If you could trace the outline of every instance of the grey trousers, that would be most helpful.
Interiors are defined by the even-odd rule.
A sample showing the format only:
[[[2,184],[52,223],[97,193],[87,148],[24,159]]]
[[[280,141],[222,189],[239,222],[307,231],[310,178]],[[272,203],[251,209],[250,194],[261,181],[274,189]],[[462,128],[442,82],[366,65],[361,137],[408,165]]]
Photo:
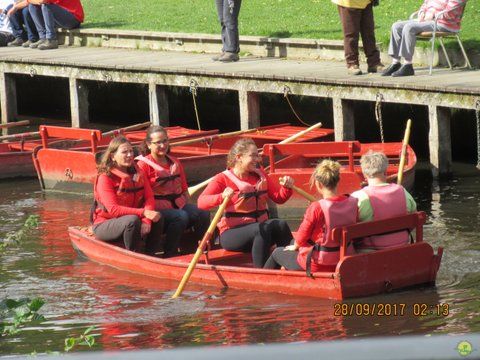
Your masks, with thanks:
[[[221,35],[223,47],[222,48],[222,52],[239,53],[240,50],[239,45],[239,41],[238,20],[241,4],[241,0],[215,0],[217,9],[218,16],[221,26]]]
[[[103,241],[110,242],[119,240],[123,240],[126,250],[139,251],[143,250],[141,245],[142,241],[141,234],[141,221],[139,217],[135,215],[126,215],[120,217],[107,220],[93,226],[93,232],[97,238]],[[151,252],[154,250],[161,237],[163,229],[163,222],[161,218],[157,223],[152,223],[151,230],[146,239],[146,251]]]
[[[416,37],[418,33],[433,31],[434,25],[434,21],[426,21],[420,22],[415,19],[402,21],[395,22],[392,26],[388,54],[397,59],[401,57],[405,58],[407,60],[412,60],[416,42]],[[449,31],[441,26],[437,24],[437,31]]]

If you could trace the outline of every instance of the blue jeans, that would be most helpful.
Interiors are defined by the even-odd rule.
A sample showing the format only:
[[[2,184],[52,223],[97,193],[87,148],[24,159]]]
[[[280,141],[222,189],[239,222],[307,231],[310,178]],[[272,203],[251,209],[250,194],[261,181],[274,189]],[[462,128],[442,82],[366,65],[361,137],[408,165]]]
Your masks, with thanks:
[[[12,30],[12,33],[15,38],[20,38],[24,40],[28,39],[32,42],[36,42],[38,39],[38,33],[27,6],[21,10],[14,13],[10,18],[10,22]]]
[[[208,228],[210,220],[210,212],[199,209],[194,204],[187,204],[181,209],[164,209],[160,211],[164,220],[164,231],[166,235],[165,254],[166,257],[174,256],[178,254],[178,249],[180,245],[180,240],[185,230],[190,227],[194,227],[195,238],[201,238]]]
[[[239,53],[240,49],[239,44],[239,39],[238,20],[241,4],[241,0],[216,0],[216,5],[218,17],[221,27],[221,36],[223,45],[222,50],[224,52]]]
[[[80,23],[73,14],[61,7],[55,4],[50,4],[34,5],[30,4],[28,7],[30,13],[32,17],[39,35],[40,39],[45,39],[53,40],[57,38],[56,27],[60,27],[70,29],[79,28]]]

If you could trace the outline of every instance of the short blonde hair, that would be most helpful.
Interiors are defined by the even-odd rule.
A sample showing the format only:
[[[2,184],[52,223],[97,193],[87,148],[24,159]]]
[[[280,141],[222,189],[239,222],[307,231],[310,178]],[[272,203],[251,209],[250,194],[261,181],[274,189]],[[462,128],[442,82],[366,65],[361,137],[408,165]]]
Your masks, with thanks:
[[[232,169],[235,165],[236,161],[236,156],[240,154],[243,154],[247,152],[249,147],[253,146],[257,147],[254,141],[250,138],[242,138],[238,140],[237,140],[232,147],[231,147],[227,156],[227,167]]]
[[[310,181],[310,185],[313,186],[316,181],[325,187],[332,190],[336,188],[339,182],[340,178],[340,171],[341,165],[337,161],[329,160],[322,160],[316,167],[311,177]]]
[[[384,153],[380,152],[375,152],[370,150],[370,151],[361,156],[360,162],[362,171],[365,177],[370,178],[380,175],[384,175],[386,173],[388,166],[388,158]]]

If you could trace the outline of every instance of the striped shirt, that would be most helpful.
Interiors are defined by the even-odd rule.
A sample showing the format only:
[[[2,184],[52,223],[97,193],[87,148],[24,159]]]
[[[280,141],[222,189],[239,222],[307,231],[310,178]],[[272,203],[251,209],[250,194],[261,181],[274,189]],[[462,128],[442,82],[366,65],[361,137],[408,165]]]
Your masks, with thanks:
[[[446,10],[447,12],[442,15],[438,20],[438,24],[450,31],[455,32],[459,31],[462,17],[465,5],[467,0],[425,0],[423,4],[419,10],[419,16],[425,16],[428,14],[434,17],[440,12]],[[455,10],[449,11],[454,8]]]

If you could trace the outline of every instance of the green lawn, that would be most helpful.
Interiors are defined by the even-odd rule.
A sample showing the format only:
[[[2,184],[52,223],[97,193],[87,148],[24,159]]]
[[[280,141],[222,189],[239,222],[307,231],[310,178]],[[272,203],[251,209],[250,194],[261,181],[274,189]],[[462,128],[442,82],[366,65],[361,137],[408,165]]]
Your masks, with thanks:
[[[85,28],[91,27],[176,32],[205,33],[215,34],[219,32],[214,0],[155,0],[151,1],[139,0],[135,1],[117,0],[83,0],[86,14]],[[272,37],[330,39],[343,39],[336,6],[328,0],[243,0],[240,16],[240,35],[255,35]],[[380,0],[380,6],[375,8],[377,42],[381,42],[383,48],[388,45],[390,25],[396,20],[405,19],[418,8],[423,0]],[[467,47],[480,47],[480,36],[476,30],[480,21],[480,11],[479,0],[469,0],[463,22],[462,37]]]

